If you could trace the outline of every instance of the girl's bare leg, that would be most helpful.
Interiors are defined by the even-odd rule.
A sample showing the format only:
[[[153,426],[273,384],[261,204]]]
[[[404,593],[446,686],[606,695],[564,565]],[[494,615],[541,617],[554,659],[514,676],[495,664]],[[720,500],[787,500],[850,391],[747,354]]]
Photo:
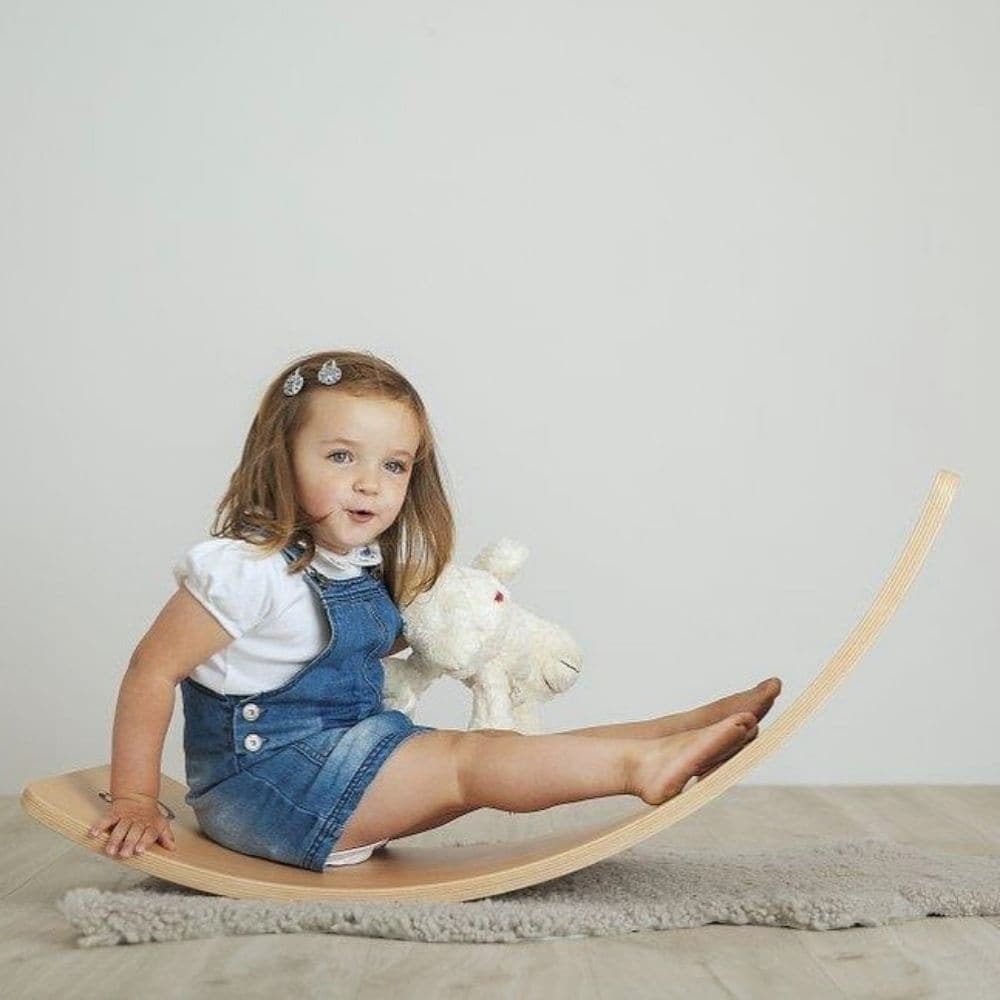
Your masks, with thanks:
[[[741,711],[752,711],[759,722],[767,714],[781,690],[782,685],[779,678],[774,677],[761,682],[757,686],[717,700],[691,710],[642,721],[609,724],[563,731],[562,735],[575,735],[596,737],[635,738],[659,738],[681,732],[704,727]]]
[[[441,730],[416,734],[401,744],[376,775],[344,829],[334,849],[340,850],[421,832],[483,807],[516,812],[536,811],[558,804],[611,795],[631,794],[655,805],[679,793],[690,778],[729,757],[757,734],[757,721],[752,712],[740,712],[703,728],[656,739],[582,736],[571,734],[524,735],[506,730]]]
[[[702,728],[740,712],[751,711],[759,722],[768,712],[781,691],[782,685],[780,678],[773,677],[761,682],[753,688],[742,691],[688,711],[642,721],[612,724],[569,730],[554,735],[623,739],[661,739],[674,734]],[[465,805],[430,816],[405,832],[407,836],[446,824],[470,811]],[[483,733],[503,733],[504,730],[479,730]]]

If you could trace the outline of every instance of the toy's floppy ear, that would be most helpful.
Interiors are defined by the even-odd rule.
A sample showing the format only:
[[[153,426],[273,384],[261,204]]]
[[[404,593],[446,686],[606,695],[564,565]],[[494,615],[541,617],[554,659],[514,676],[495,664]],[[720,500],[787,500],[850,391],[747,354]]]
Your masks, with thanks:
[[[529,552],[528,548],[521,543],[511,539],[503,538],[483,548],[472,562],[472,566],[488,571],[504,583],[508,583],[518,572],[528,558]]]

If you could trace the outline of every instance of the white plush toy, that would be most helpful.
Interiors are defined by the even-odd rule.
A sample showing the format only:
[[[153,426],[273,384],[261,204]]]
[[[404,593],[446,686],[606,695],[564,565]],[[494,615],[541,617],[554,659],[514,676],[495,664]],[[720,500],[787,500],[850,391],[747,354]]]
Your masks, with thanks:
[[[411,715],[419,697],[434,680],[445,675],[459,679],[472,690],[472,710],[468,729],[490,728],[509,729],[532,735],[541,732],[539,704],[572,687],[579,675],[582,657],[579,648],[565,630],[534,615],[511,600],[507,584],[517,573],[529,555],[525,545],[503,538],[480,551],[471,567],[447,563],[433,587],[401,609],[405,636],[412,650],[408,658],[392,657],[383,661],[385,671],[384,706]]]

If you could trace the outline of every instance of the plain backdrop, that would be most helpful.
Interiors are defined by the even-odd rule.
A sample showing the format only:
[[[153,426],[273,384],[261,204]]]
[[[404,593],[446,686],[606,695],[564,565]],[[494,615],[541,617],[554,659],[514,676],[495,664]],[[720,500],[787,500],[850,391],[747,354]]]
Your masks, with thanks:
[[[396,364],[422,393],[437,435],[464,563],[497,537],[520,539],[532,554],[511,589],[517,601],[571,631],[586,655],[579,683],[542,709],[548,732],[680,711],[777,673],[789,705],[862,618],[909,535],[938,468],[963,477],[950,517],[900,611],[838,692],[749,783],[997,783],[998,651],[998,234],[1000,230],[1000,9],[983,2],[577,2],[95,3],[0,3],[0,318],[3,334],[2,793],[17,793],[30,778],[108,762],[117,687],[132,649],[173,589],[172,564],[207,532],[263,388],[287,360],[311,350],[368,349]],[[465,687],[441,680],[417,706],[417,722],[465,729],[471,704]],[[162,769],[183,780],[179,691]]]

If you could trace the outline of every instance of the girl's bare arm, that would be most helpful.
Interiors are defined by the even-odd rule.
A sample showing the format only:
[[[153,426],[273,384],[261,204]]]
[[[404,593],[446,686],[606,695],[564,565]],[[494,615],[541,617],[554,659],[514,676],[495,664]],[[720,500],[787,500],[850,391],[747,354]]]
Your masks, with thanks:
[[[232,642],[233,638],[184,586],[180,586],[167,602],[133,653],[120,687],[112,736],[111,797],[155,798],[159,798],[162,749],[173,711],[176,685],[210,656]]]

